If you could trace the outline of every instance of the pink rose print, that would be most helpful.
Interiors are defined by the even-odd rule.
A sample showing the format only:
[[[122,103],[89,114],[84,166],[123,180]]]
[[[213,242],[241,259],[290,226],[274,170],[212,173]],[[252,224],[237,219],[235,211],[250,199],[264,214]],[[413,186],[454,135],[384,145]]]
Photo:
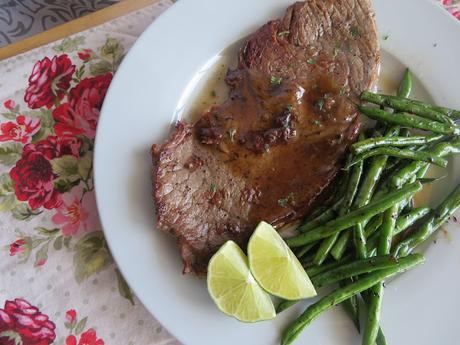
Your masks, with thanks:
[[[9,110],[14,110],[14,109],[16,105],[15,101],[10,99],[4,102],[4,107]]]
[[[22,342],[23,345],[49,345],[53,343],[56,337],[55,332],[55,324],[49,320],[48,316],[43,314],[36,308],[23,299],[18,298],[13,301],[6,301],[5,304],[4,309],[0,309],[0,332],[9,331],[18,336]],[[9,338],[3,337],[0,336],[0,344],[5,345],[15,345],[15,341]]]
[[[76,234],[80,231],[91,231],[100,228],[100,225],[96,208],[94,193],[84,193],[81,187],[76,187],[70,192],[62,195],[62,203],[56,210],[56,214],[52,217],[52,221],[61,228],[62,234],[65,236],[72,236]],[[80,197],[83,193],[83,198]]]
[[[5,122],[0,125],[0,141],[14,141],[19,142],[25,144],[30,142],[33,136],[40,130],[41,119],[34,119],[20,115],[16,117],[16,122]]]
[[[14,256],[20,254],[26,250],[25,243],[26,245],[26,241],[23,239],[19,239],[17,240],[11,244],[10,245],[9,254],[10,256]]]
[[[85,62],[91,59],[92,55],[93,55],[93,51],[90,49],[84,49],[78,52],[78,57]]]
[[[78,85],[70,90],[68,98],[70,102],[61,105],[53,111],[53,117],[56,122],[54,129],[57,135],[74,135],[83,134],[92,140],[95,136],[97,124],[99,118],[100,110],[108,88],[112,80],[112,73],[108,73],[95,77],[83,79]]]
[[[73,335],[68,336],[66,339],[66,345],[103,345],[105,344],[103,340],[102,339],[98,339],[97,336],[96,331],[93,329],[88,329],[86,332],[82,333],[80,339],[77,344],[77,338]]]
[[[59,56],[54,56],[51,60],[47,57],[35,64],[33,68],[32,73],[29,78],[29,85],[25,93],[24,100],[32,110],[33,109],[44,107],[51,108],[55,103],[63,98],[65,93],[68,89],[74,72],[76,68],[66,54],[63,54]]]

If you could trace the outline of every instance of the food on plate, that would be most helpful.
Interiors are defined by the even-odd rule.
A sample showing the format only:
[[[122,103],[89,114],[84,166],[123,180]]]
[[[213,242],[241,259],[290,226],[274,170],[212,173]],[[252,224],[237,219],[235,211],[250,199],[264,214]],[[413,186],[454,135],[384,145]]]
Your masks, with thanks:
[[[209,263],[209,267],[207,280],[208,290],[212,298],[221,311],[244,322],[253,322],[273,319],[276,315],[275,309],[272,301],[269,296],[259,285],[255,280],[250,271],[247,257],[237,244],[233,241],[229,241],[224,244],[212,258]]]
[[[209,259],[223,243],[231,239],[243,247],[259,222],[263,219],[278,229],[302,218],[331,195],[329,186],[343,166],[344,157],[348,147],[356,138],[360,126],[355,105],[362,91],[369,89],[376,81],[379,65],[379,45],[374,19],[369,0],[350,0],[334,1],[312,0],[291,5],[282,18],[267,23],[248,38],[239,51],[237,69],[228,71],[226,79],[229,89],[228,100],[206,111],[196,123],[179,122],[167,141],[152,148],[153,163],[153,186],[158,228],[175,236],[183,259],[185,273],[205,274]]]
[[[249,241],[247,250],[248,254],[250,269],[254,277],[263,288],[265,290],[271,294],[289,300],[295,300],[304,299],[316,296],[317,293],[304,269],[294,254],[281,237],[272,226],[265,222],[261,222],[252,235]]]
[[[379,47],[372,10],[368,0],[312,0],[296,3],[288,8],[283,18],[269,22],[249,37],[239,51],[237,69],[228,71],[226,80],[230,93],[226,101],[205,111],[194,124],[179,122],[165,144],[153,146],[153,184],[158,227],[176,237],[184,263],[184,273],[207,274],[208,290],[213,300],[223,312],[245,322],[268,320],[302,300],[312,297],[323,287],[337,287],[311,305],[286,328],[281,337],[281,345],[291,344],[308,325],[323,312],[340,303],[362,336],[362,345],[386,345],[385,333],[380,326],[380,313],[386,280],[424,262],[424,256],[415,252],[431,238],[460,206],[460,184],[435,208],[415,204],[414,197],[428,184],[436,183],[442,177],[426,177],[431,165],[447,168],[451,154],[460,153],[460,111],[425,103],[411,98],[413,79],[410,69],[406,70],[395,96],[370,91],[377,77],[379,65]],[[293,225],[294,234],[283,239],[277,232],[286,225]],[[371,126],[361,126],[359,114],[373,121]],[[282,298],[275,311],[270,294]],[[247,244],[248,258],[242,250]]]

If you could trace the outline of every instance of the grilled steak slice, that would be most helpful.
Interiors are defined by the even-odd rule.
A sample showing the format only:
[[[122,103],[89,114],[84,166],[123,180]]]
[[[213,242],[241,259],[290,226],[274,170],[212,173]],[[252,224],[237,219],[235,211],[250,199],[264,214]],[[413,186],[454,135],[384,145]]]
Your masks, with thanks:
[[[180,121],[168,141],[161,146],[153,145],[153,169],[154,193],[158,227],[176,237],[184,263],[184,272],[205,273],[209,257],[229,238],[243,246],[259,221],[264,220],[278,227],[297,220],[309,212],[318,198],[334,178],[342,165],[344,154],[349,144],[355,140],[359,127],[356,109],[348,98],[356,98],[362,90],[368,89],[376,79],[379,59],[376,29],[368,0],[311,0],[297,3],[290,7],[282,19],[269,22],[252,35],[240,50],[238,69],[228,72],[226,81],[230,88],[228,100],[221,105],[212,107],[193,126]]]

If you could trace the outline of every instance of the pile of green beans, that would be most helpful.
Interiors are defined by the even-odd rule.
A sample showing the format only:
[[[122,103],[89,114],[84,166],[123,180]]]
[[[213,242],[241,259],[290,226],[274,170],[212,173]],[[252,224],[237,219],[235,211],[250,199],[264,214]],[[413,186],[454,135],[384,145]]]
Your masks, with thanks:
[[[350,153],[344,168],[345,172],[340,180],[341,191],[329,207],[316,212],[307,222],[299,227],[297,235],[286,240],[287,244],[294,249],[299,259],[310,253],[302,261],[306,271],[316,288],[337,285],[336,289],[307,308],[283,333],[281,345],[291,344],[308,325],[323,312],[338,304],[342,305],[362,336],[362,345],[387,345],[386,339],[380,325],[380,311],[383,300],[384,281],[395,274],[401,273],[423,262],[423,255],[413,253],[418,247],[427,241],[460,206],[460,184],[456,187],[436,209],[422,206],[414,208],[414,195],[422,189],[424,184],[436,182],[440,178],[426,178],[427,171],[432,164],[446,168],[450,154],[460,153],[460,130],[455,121],[460,119],[460,111],[409,99],[413,85],[411,72],[407,69],[395,96],[379,94],[366,91],[361,94],[362,105],[357,106],[362,114],[377,122],[372,132],[367,131],[367,137],[362,133],[357,142],[350,147]],[[277,308],[278,314],[299,301],[281,301]],[[365,323],[360,325],[360,309],[364,305]]]

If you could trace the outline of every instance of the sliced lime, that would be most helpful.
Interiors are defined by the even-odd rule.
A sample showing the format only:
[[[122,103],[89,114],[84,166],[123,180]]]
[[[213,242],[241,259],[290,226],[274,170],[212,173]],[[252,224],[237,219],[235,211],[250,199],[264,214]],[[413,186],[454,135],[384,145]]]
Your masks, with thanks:
[[[258,283],[268,292],[272,294],[288,300],[295,300],[304,299],[316,296],[316,291],[307,274],[296,257],[275,229],[269,224],[265,222],[261,222],[251,237],[248,246],[248,253],[250,269]]]
[[[274,305],[269,295],[261,288],[252,275],[249,269],[248,260],[246,256],[237,244],[232,241],[228,241],[218,250],[211,259],[208,266],[207,284],[209,293],[216,304],[221,311],[243,322],[253,322],[272,319],[276,316]]]

